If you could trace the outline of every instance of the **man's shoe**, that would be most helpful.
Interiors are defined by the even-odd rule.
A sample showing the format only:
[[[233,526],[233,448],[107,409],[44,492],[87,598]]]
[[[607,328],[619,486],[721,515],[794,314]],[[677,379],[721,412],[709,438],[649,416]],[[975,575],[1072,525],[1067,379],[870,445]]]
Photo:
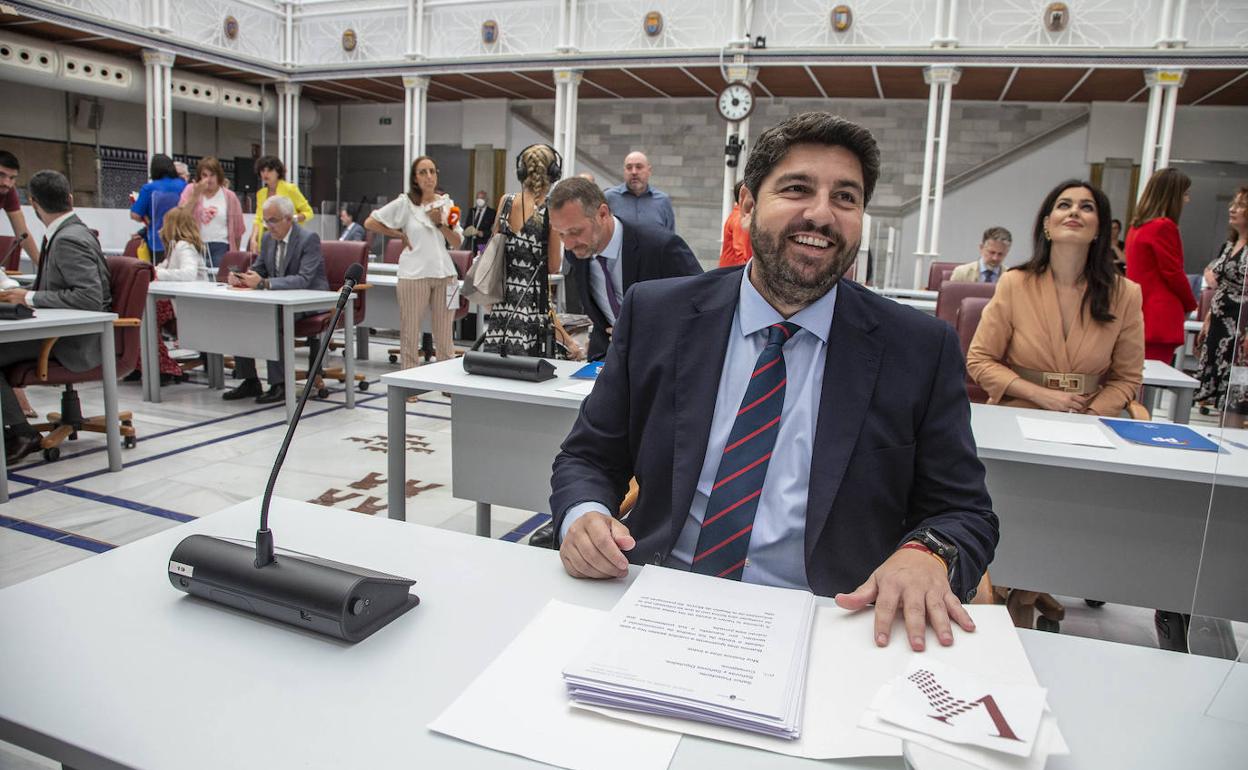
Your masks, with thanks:
[[[254,379],[246,379],[233,389],[225,391],[222,395],[223,400],[232,401],[252,397],[260,396],[263,393],[259,380]]]
[[[536,529],[529,540],[529,544],[536,547],[552,549],[555,547],[555,538],[554,525],[552,521]]]
[[[257,404],[271,404],[284,402],[285,398],[284,385],[277,385],[272,385],[267,391],[260,395],[255,399]]]
[[[33,435],[17,436],[6,442],[6,464],[11,466],[30,454],[37,451],[41,448],[42,435],[35,433]]]

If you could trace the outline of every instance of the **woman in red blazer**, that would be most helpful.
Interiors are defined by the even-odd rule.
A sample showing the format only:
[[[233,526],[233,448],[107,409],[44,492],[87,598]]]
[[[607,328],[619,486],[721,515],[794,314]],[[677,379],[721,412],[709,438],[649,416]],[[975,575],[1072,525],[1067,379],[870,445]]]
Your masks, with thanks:
[[[1182,172],[1168,167],[1156,172],[1148,181],[1136,209],[1126,240],[1127,277],[1142,288],[1146,358],[1172,363],[1176,349],[1184,342],[1184,321],[1186,314],[1197,308],[1197,303],[1184,270],[1183,250],[1178,225],[1183,206],[1189,198],[1190,179]]]

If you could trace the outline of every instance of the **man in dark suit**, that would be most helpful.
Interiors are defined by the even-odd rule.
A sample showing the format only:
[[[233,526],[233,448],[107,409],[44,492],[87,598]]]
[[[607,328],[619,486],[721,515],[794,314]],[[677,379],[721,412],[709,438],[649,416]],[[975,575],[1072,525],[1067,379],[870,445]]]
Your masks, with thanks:
[[[624,296],[634,284],[654,279],[698,275],[702,269],[686,243],[672,232],[658,228],[647,229],[624,223],[612,214],[603,193],[593,182],[578,177],[560,181],[549,194],[547,202],[551,228],[560,238],[565,249],[565,261],[570,262],[570,274],[579,290],[582,306],[593,322],[588,357],[594,361],[605,356]]]
[[[260,254],[252,269],[244,273],[230,275],[230,286],[240,290],[329,290],[319,236],[295,224],[293,203],[282,195],[266,199],[263,209],[263,217],[266,230],[261,242]],[[262,392],[253,358],[236,357],[236,375],[244,381],[222,395],[224,400],[235,400],[254,396],[257,403],[266,404],[284,402],[284,368],[281,360],[267,362],[269,390]]]
[[[479,190],[473,208],[467,218],[464,228],[464,248],[474,254],[488,243],[496,216],[496,210],[488,206],[488,198],[484,190]]]
[[[87,227],[73,212],[69,182],[61,173],[44,170],[36,173],[29,182],[29,194],[34,211],[46,229],[35,283],[31,290],[16,288],[0,292],[0,302],[23,304],[32,308],[62,308],[111,312],[111,293],[109,272],[98,241]],[[6,380],[0,375],[0,399],[2,403],[7,461],[12,463],[39,449],[41,437],[29,424]],[[73,372],[87,371],[101,365],[100,346],[97,337],[80,335],[59,338],[52,349],[52,357]],[[41,352],[42,340],[34,340],[0,345],[0,369],[18,362],[37,359]]]
[[[874,639],[885,646],[899,608],[912,649],[923,650],[928,623],[942,644],[952,644],[950,618],[969,632],[974,625],[959,601],[970,598],[995,549],[999,531],[971,433],[959,342],[950,327],[840,278],[852,263],[861,238],[863,213],[879,174],[879,152],[869,131],[826,113],[806,113],[767,130],[757,140],[746,167],[741,209],[755,255],[745,267],[724,268],[702,276],[642,284],[627,294],[604,368],[554,463],[551,502],[565,570],[576,577],[606,578],[624,575],[629,563],[653,563],[738,580],[812,590],[853,611],[875,603]],[[613,518],[631,476],[640,484],[639,498],[625,524]]]

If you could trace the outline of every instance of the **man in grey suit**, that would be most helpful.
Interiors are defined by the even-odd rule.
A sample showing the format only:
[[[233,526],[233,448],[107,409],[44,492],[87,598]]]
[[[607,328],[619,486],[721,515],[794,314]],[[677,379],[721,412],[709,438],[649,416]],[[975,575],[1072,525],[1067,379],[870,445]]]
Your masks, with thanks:
[[[0,302],[23,304],[32,308],[63,308],[96,311],[110,311],[112,302],[108,267],[97,239],[73,212],[69,181],[57,171],[44,170],[33,175],[29,183],[29,194],[34,211],[46,228],[36,280],[31,290],[17,288],[0,292]],[[7,462],[13,463],[40,448],[41,436],[30,426],[6,380],[0,375],[0,401],[2,405]],[[59,339],[52,349],[52,357],[71,371],[86,371],[101,365],[101,350],[96,336],[70,336]],[[42,340],[5,343],[0,349],[0,369],[15,363],[37,359],[41,350]]]
[[[266,200],[263,209],[263,217],[266,230],[261,242],[260,254],[252,269],[244,273],[230,274],[230,285],[237,290],[328,290],[320,239],[316,233],[303,229],[294,222],[294,207],[289,198],[274,196]],[[244,381],[222,395],[226,401],[252,397],[261,404],[284,402],[284,369],[282,360],[267,361],[269,389],[262,392],[253,358],[236,357],[235,372]]]

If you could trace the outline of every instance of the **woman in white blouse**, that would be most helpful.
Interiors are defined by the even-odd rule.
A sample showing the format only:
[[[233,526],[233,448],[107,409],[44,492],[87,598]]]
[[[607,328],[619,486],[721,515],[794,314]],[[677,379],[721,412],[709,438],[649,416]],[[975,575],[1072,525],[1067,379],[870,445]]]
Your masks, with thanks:
[[[448,297],[456,285],[457,273],[447,247],[456,248],[462,243],[462,230],[458,224],[453,227],[448,225],[448,215],[453,204],[449,196],[437,194],[438,178],[436,164],[429,156],[420,156],[412,163],[409,180],[409,191],[372,213],[365,222],[365,229],[403,240],[404,248],[399,257],[397,292],[401,323],[401,358],[403,369],[418,366],[422,319],[427,306],[430,312],[432,334],[438,361],[454,357],[452,326],[455,308],[448,308]]]
[[[185,282],[208,280],[208,272],[203,254],[205,247],[200,234],[200,228],[190,208],[180,207],[171,209],[166,213],[159,236],[166,246],[165,259],[155,267],[157,280]],[[159,365],[162,385],[185,380],[181,367],[169,355],[163,338],[158,333]],[[156,303],[157,329],[161,329],[176,317],[172,301],[159,299]]]

